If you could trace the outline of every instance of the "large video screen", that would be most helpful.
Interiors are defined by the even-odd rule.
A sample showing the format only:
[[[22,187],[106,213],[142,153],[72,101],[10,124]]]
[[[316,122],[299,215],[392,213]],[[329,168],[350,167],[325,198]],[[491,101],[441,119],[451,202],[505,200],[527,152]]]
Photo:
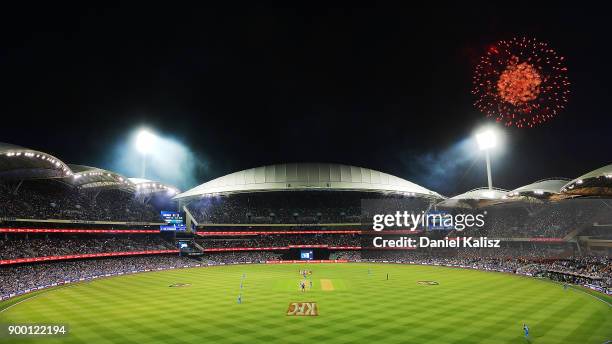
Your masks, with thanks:
[[[312,260],[314,259],[314,255],[313,250],[301,250],[300,253],[300,259],[303,260]]]
[[[180,212],[172,211],[161,211],[160,213],[162,217],[167,224],[183,224],[184,220],[182,215]]]

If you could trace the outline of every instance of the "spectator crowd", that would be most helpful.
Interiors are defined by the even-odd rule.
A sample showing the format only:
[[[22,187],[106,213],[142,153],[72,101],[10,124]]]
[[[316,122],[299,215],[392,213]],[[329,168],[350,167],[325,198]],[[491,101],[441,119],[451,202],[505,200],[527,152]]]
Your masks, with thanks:
[[[242,247],[285,247],[291,245],[316,245],[339,246],[360,246],[360,236],[356,234],[319,234],[297,235],[284,234],[280,235],[263,235],[247,237],[210,238],[197,240],[197,243],[204,248],[219,248]]]
[[[262,223],[269,224],[280,223],[303,224],[328,223],[359,223],[362,219],[362,201],[374,199],[379,200],[401,200],[404,204],[408,203],[412,209],[425,210],[430,201],[426,199],[411,197],[410,198],[397,194],[386,194],[369,192],[345,191],[293,191],[289,192],[268,192],[204,197],[188,204],[189,210],[199,223],[231,223],[235,224],[248,223]]]
[[[209,254],[195,259],[181,257],[174,255],[156,255],[108,258],[12,265],[0,267],[0,297],[5,297],[41,287],[64,283],[66,281],[77,281],[95,277],[152,270],[225,264],[256,263],[282,259],[281,254],[267,251],[252,251],[250,252],[226,252]],[[358,251],[335,251],[330,255],[329,259],[346,259],[350,261],[437,265],[521,274],[536,277],[548,278],[566,283],[585,285],[606,293],[612,293],[612,260],[608,257],[570,257],[566,259],[550,261],[533,261],[522,259],[448,257],[432,257],[424,253],[400,251],[377,251],[373,254],[365,255]]]
[[[123,235],[117,236],[97,235],[90,235],[68,236],[66,235],[27,237],[23,235],[7,236],[0,240],[0,260],[34,257],[53,256],[99,253],[175,249],[174,244],[158,235],[146,235],[140,234],[131,236]]]
[[[49,286],[67,281],[76,281],[93,277],[148,270],[164,269],[199,265],[196,261],[183,258],[173,255],[157,255],[153,256],[139,256],[81,260],[32,264],[25,265],[23,264],[0,267],[0,297],[7,297],[13,294],[33,289],[42,286]]]
[[[101,192],[95,197],[68,186],[62,185],[55,185],[50,182],[30,182],[15,191],[10,191],[4,188],[0,188],[0,218],[45,219],[59,219],[89,221],[115,221],[138,222],[161,222],[159,213],[152,205],[141,202],[132,194],[116,190],[106,190]]]
[[[606,293],[612,293],[612,259],[608,257],[596,256],[568,257],[563,259],[549,259],[545,260],[539,259],[534,260],[522,258],[507,258],[485,257],[432,256],[424,253],[414,252],[382,251],[377,251],[360,257],[360,261],[405,263],[431,265],[440,265],[520,274],[537,277],[543,277],[555,280],[574,284],[587,285]],[[337,251],[337,256],[345,253],[349,255],[354,254],[350,251]]]

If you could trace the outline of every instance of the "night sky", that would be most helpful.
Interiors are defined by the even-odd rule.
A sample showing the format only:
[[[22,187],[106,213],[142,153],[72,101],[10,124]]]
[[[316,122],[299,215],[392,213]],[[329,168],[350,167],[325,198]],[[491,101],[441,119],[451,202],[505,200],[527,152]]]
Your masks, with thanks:
[[[467,141],[479,126],[491,122],[475,109],[470,91],[473,68],[490,43],[524,35],[544,41],[566,58],[572,91],[566,112],[535,129],[505,129],[505,147],[493,157],[493,185],[510,189],[544,178],[558,176],[572,178],[612,162],[612,117],[610,112],[612,69],[609,12],[592,7],[554,5],[537,8],[532,2],[506,8],[487,7],[407,8],[328,9],[324,8],[279,9],[265,8],[156,8],[35,8],[4,10],[1,16],[0,72],[1,98],[0,141],[48,152],[67,162],[113,169],[118,147],[137,127],[146,126],[189,147],[198,163],[191,172],[199,183],[242,169],[282,162],[334,162],[365,167],[397,175],[449,196],[486,184],[483,157],[465,153]],[[169,159],[168,168],[181,169]]]

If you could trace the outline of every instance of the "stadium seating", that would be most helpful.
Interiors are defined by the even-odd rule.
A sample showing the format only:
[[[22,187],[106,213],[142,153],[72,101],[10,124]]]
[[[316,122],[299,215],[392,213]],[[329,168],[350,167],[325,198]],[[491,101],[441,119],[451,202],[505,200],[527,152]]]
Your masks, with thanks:
[[[98,234],[94,235],[34,235],[31,234],[27,236],[22,234],[6,236],[0,241],[0,260],[4,260],[34,257],[44,257],[98,253],[113,252],[147,251],[154,250],[166,250],[174,248],[174,243],[163,239],[158,235],[145,235],[139,234],[135,236],[119,235],[121,236],[101,235]]]
[[[0,187],[0,218],[45,219],[63,219],[67,220],[108,221],[151,222],[161,222],[158,211],[153,206],[139,202],[131,194],[115,190],[109,190],[101,191],[94,200],[70,186],[55,182],[47,181],[27,181],[15,192]]]
[[[397,194],[387,194],[368,192],[350,192],[310,191],[308,192],[274,192],[239,194],[224,196],[206,197],[190,202],[187,207],[199,223],[231,223],[238,224],[249,223],[280,224],[284,223],[305,224],[328,223],[357,223],[361,221],[362,207],[362,199],[401,199],[405,202],[409,199],[414,209],[427,209],[429,201],[423,198],[408,197]]]
[[[595,200],[564,200],[556,202],[512,202],[488,206],[483,209],[446,209],[449,214],[487,212],[487,220],[483,228],[427,233],[433,237],[467,235],[505,238],[501,248],[422,250],[376,250],[363,244],[368,237],[354,232],[363,229],[358,225],[363,219],[362,199],[386,200],[392,207],[400,206],[416,213],[436,208],[430,199],[398,194],[336,191],[246,193],[227,196],[208,196],[189,201],[186,207],[200,225],[200,235],[187,236],[196,249],[193,256],[179,257],[175,239],[160,233],[158,228],[129,225],[128,223],[161,222],[158,210],[150,203],[139,202],[132,194],[116,190],[102,190],[93,198],[61,183],[26,181],[16,192],[0,187],[0,218],[4,218],[6,227],[18,228],[24,224],[13,223],[11,219],[65,219],[74,222],[47,224],[54,229],[70,229],[79,226],[87,229],[114,230],[113,225],[99,226],[77,223],[97,220],[127,222],[122,229],[147,229],[147,233],[78,233],[42,232],[4,233],[0,239],[0,261],[12,261],[0,266],[0,296],[5,297],[56,284],[101,276],[158,269],[207,265],[253,263],[288,259],[290,246],[314,246],[323,250],[325,258],[342,260],[444,265],[538,276],[568,282],[584,284],[608,292],[612,285],[611,260],[604,256],[582,255],[576,242],[565,238],[580,235],[598,236],[601,231],[592,225],[598,221],[612,223],[607,212],[602,212],[602,203]],[[73,255],[126,254],[139,251],[142,256],[100,257],[93,256],[73,257]],[[63,261],[16,261],[21,259],[64,256]]]
[[[92,259],[74,261],[11,265],[0,268],[0,297],[4,298],[33,290],[39,287],[47,287],[71,281],[77,281],[90,278],[152,270],[224,264],[257,263],[281,259],[280,255],[272,252],[256,251],[258,252],[226,252],[209,254],[198,260],[170,255]],[[550,278],[561,281],[592,286],[605,293],[612,292],[612,260],[606,257],[570,257],[566,259],[547,262],[536,262],[528,260],[516,259],[441,257],[430,257],[423,253],[390,251],[378,251],[367,259],[363,259],[359,253],[354,251],[337,251],[329,258],[372,262],[438,265],[513,273]]]

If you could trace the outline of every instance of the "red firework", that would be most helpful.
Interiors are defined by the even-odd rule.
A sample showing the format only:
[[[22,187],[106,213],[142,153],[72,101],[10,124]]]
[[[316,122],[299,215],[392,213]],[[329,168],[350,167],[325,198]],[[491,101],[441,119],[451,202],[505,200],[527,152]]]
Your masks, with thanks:
[[[505,41],[500,41],[489,48],[476,67],[473,79],[473,88],[472,92],[477,98],[474,104],[484,114],[507,126],[526,127],[533,127],[546,121],[557,115],[564,109],[568,99],[570,85],[567,75],[567,69],[564,64],[564,57],[560,56],[545,43],[536,40],[523,37]]]

